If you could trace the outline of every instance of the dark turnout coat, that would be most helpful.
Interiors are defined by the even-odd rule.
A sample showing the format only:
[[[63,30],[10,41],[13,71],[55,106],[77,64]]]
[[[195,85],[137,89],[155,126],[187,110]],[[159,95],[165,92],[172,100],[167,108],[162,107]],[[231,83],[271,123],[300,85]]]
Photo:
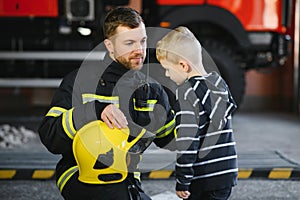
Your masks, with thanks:
[[[154,137],[150,137],[140,143],[135,145],[133,149],[138,149],[141,153],[153,140],[158,147],[165,147],[173,138],[173,129],[175,125],[175,119],[170,107],[168,98],[161,85],[147,77],[139,71],[129,70],[106,56],[103,61],[87,61],[77,70],[72,72],[65,77],[54,96],[49,111],[45,116],[39,128],[39,134],[42,142],[51,153],[63,155],[56,167],[58,188],[62,191],[63,187],[67,181],[78,169],[72,150],[72,142],[77,131],[86,124],[96,120],[100,120],[101,113],[106,106],[113,103],[123,111],[129,123],[129,127],[132,131],[143,127],[154,134]]]

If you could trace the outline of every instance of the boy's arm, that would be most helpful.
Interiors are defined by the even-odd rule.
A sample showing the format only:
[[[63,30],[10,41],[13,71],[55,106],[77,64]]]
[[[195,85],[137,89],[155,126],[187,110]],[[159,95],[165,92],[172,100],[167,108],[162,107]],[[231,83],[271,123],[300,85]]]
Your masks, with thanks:
[[[198,130],[199,126],[199,121],[198,117],[199,113],[198,104],[197,102],[195,106],[195,103],[197,99],[193,91],[191,93],[188,97],[184,95],[186,91],[183,91],[183,95],[178,94],[178,103],[181,109],[176,112],[176,125],[175,129],[176,135],[176,146],[178,151],[177,155],[176,172],[176,180],[177,182],[176,187],[176,191],[189,191],[189,186],[194,175],[193,165],[197,158],[199,146],[199,134]]]
[[[179,198],[186,199],[190,196],[190,192],[188,191],[176,191],[176,194]]]

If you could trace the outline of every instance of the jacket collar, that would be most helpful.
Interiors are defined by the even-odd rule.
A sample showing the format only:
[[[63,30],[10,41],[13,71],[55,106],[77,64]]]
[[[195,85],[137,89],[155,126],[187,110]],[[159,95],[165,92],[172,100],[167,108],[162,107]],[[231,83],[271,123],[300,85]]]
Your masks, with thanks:
[[[121,64],[111,59],[107,52],[106,54],[103,61],[104,61],[106,69],[105,70],[103,74],[103,75],[108,76],[111,80],[109,81],[118,81],[113,79],[118,79],[123,76],[123,75],[129,71],[129,69],[128,69]]]

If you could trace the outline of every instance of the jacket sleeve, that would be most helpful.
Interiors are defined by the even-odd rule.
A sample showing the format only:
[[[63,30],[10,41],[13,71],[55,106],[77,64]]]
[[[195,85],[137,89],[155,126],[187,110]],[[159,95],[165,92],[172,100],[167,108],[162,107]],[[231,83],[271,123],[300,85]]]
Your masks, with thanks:
[[[185,191],[189,190],[189,186],[194,175],[193,164],[197,159],[199,144],[199,130],[198,132],[199,122],[198,116],[199,114],[197,100],[196,96],[190,96],[186,97],[183,93],[180,97],[180,93],[179,91],[178,102],[180,109],[176,111],[176,124],[175,131],[177,154],[177,160],[175,168],[176,172],[176,191]],[[194,93],[192,89],[190,93]],[[187,91],[183,91],[184,93]]]
[[[38,130],[40,138],[42,142],[50,152],[57,154],[69,151],[71,151],[72,141],[65,130],[65,128],[71,131],[75,132],[74,129],[73,123],[69,123],[69,118],[72,117],[72,85],[70,79],[64,79],[59,87],[56,92],[53,98],[51,103],[50,108],[41,123]],[[68,123],[62,123],[66,121]]]
[[[40,138],[42,142],[46,147],[49,151],[55,154],[61,154],[68,153],[72,152],[72,142],[75,135],[77,131],[85,124],[92,121],[97,120],[100,115],[101,111],[107,105],[93,102],[90,102],[83,104],[80,96],[75,96],[78,92],[73,94],[74,80],[76,76],[72,74],[65,77],[54,96],[50,108],[47,113],[44,117],[40,125],[38,130]]]
[[[175,114],[171,107],[168,95],[162,87],[161,86],[159,92],[158,96],[158,100],[155,106],[154,111],[154,118],[156,122],[157,126],[155,131],[156,137],[153,142],[159,147],[167,149],[173,151],[175,150],[175,139],[174,135],[175,121]]]

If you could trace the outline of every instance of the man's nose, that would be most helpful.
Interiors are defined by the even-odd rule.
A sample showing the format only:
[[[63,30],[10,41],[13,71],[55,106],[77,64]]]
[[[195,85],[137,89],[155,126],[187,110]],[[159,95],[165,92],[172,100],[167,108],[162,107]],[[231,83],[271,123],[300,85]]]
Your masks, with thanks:
[[[136,43],[134,47],[134,51],[142,52],[145,47],[143,47],[145,46],[139,43]]]
[[[135,53],[139,53],[139,54],[143,53],[143,49],[141,48],[136,48],[132,51]]]

